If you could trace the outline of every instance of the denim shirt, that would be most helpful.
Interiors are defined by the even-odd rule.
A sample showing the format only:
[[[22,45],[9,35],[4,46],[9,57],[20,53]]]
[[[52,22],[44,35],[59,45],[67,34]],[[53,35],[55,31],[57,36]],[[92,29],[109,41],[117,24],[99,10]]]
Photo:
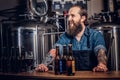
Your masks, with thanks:
[[[56,45],[59,45],[60,47],[60,53],[62,53],[62,45],[68,45],[71,41],[72,43],[72,50],[90,50],[94,51],[94,52],[96,56],[99,49],[104,49],[106,51],[105,43],[103,35],[98,31],[94,30],[95,29],[91,29],[87,27],[86,27],[83,35],[82,36],[80,41],[77,41],[75,37],[72,38],[74,39],[69,38],[66,34],[67,33],[64,33],[60,36],[58,40],[54,46],[54,49]],[[89,40],[89,43],[87,41]],[[89,48],[88,45],[88,43],[89,44]],[[89,39],[88,38],[89,35]]]

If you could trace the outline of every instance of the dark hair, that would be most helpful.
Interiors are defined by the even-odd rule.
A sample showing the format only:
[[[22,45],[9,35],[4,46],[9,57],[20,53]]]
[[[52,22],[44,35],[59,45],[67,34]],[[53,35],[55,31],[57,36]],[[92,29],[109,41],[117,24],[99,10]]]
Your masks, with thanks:
[[[73,7],[78,7],[80,9],[79,12],[80,16],[85,16],[86,18],[86,20],[84,22],[85,25],[88,25],[88,21],[87,20],[88,16],[87,11],[83,6],[79,5],[73,5],[72,7],[71,5],[71,9]]]

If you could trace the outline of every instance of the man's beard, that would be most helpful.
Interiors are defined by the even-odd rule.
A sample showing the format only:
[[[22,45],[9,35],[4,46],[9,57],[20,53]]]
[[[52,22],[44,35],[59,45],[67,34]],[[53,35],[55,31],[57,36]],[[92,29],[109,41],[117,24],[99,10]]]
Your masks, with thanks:
[[[72,21],[73,25],[71,29],[71,27],[69,23],[68,22],[69,26],[68,24],[67,35],[73,37],[75,37],[81,30],[82,32],[82,27],[80,23],[78,21],[75,25],[74,21]]]

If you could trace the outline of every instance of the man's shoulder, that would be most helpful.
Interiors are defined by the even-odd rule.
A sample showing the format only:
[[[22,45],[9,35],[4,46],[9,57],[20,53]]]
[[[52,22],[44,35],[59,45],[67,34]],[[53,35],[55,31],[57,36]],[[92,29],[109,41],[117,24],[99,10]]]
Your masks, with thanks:
[[[90,33],[96,34],[94,33],[101,33],[99,31],[95,29],[89,28]]]
[[[102,33],[99,31],[95,29],[89,28],[90,35],[91,37],[102,36]]]
[[[60,37],[60,38],[69,39],[69,37],[68,37],[66,32],[65,32],[61,34]]]
[[[59,36],[62,37],[66,37],[66,33],[64,32]]]
[[[72,37],[71,37],[65,32],[62,34],[61,34],[59,39],[61,40],[68,41],[68,42],[74,38]]]
[[[71,37],[65,32],[64,33],[60,35],[60,37],[69,38]]]

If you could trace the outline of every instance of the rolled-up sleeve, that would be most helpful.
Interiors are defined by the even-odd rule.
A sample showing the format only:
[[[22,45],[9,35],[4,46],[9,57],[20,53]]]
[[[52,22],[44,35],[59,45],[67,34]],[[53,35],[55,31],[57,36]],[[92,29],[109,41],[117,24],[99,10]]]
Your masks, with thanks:
[[[94,39],[93,37],[94,41],[93,39],[94,47],[94,51],[97,56],[98,49],[99,50],[100,49],[104,49],[106,51],[105,43],[103,35],[99,32],[96,32],[94,35]]]

